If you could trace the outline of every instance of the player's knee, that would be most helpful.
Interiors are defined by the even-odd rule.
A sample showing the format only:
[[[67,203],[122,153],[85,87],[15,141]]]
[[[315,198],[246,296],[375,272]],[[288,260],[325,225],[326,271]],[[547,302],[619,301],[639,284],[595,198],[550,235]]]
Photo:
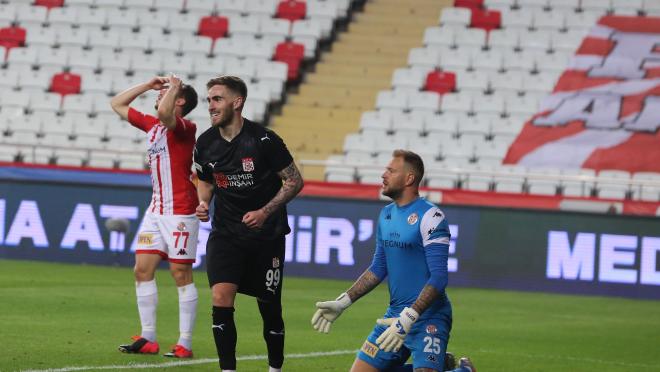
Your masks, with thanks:
[[[213,306],[224,307],[233,307],[234,303],[234,296],[228,291],[216,288],[213,288],[212,293],[212,298]]]
[[[152,270],[148,267],[140,265],[135,265],[134,269],[134,273],[136,281],[141,282],[146,281],[150,281],[154,279],[154,271]]]
[[[176,267],[171,267],[170,272],[177,286],[183,286],[192,283],[193,279],[192,268],[187,266],[178,266]]]

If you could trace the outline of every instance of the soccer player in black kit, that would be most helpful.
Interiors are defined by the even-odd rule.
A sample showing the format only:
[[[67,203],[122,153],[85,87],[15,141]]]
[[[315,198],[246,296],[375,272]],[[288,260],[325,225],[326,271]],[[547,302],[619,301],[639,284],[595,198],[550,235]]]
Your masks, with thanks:
[[[273,132],[242,117],[241,113],[247,96],[247,87],[241,79],[233,76],[220,76],[207,82],[209,109],[212,126],[198,138],[194,153],[194,163],[199,179],[197,189],[200,203],[195,212],[200,220],[208,222],[211,197],[215,196],[212,229],[207,244],[207,274],[212,291],[213,313],[213,333],[222,371],[232,371],[236,369],[235,353],[237,337],[233,314],[236,292],[256,297],[263,324],[263,336],[267,345],[270,372],[281,371],[284,357],[284,324],[282,316],[281,296],[285,243],[285,235],[290,232],[287,219],[286,203],[293,199],[303,187],[302,177],[282,139]]]

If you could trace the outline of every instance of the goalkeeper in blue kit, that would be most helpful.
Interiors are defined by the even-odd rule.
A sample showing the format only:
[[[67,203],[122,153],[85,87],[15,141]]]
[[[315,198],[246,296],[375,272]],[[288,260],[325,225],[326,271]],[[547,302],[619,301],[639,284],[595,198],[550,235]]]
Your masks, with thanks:
[[[382,320],[378,319],[376,325],[359,351],[352,367],[351,372],[406,371],[425,372],[451,370],[455,368],[452,354],[446,354],[452,322],[452,307],[445,291],[448,280],[447,262],[450,236],[448,224],[442,211],[433,204],[419,197],[419,185],[424,173],[424,164],[417,154],[404,150],[396,150],[383,175],[382,194],[391,198],[393,202],[382,209],[378,221],[375,253],[371,265],[346,292],[341,294],[335,301],[316,302],[317,309],[312,319],[312,326],[320,332],[328,333],[331,325],[346,308],[377,286],[387,276],[391,302]],[[460,358],[456,372],[477,372],[469,358]],[[404,364],[411,355],[413,359],[413,365]]]

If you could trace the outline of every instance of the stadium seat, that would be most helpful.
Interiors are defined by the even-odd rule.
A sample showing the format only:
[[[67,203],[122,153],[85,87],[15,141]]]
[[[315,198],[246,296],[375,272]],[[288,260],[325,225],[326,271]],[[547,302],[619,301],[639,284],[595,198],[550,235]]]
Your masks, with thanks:
[[[484,30],[489,31],[500,28],[501,24],[501,15],[500,11],[494,10],[471,9],[471,15],[470,26],[475,28],[479,28]]]
[[[17,26],[0,28],[0,46],[4,47],[8,50],[12,48],[24,46],[26,41],[26,29],[22,27]]]
[[[108,10],[100,8],[80,7],[77,13],[76,24],[89,27],[104,27],[105,25],[114,26],[118,26],[135,27],[137,24],[137,17],[133,14],[129,14],[118,9],[112,9]]]
[[[453,6],[455,7],[459,7],[473,9],[479,9],[483,8],[484,4],[484,0],[455,0]]]
[[[230,18],[229,23],[228,30],[229,34],[233,37],[237,35],[245,35],[253,37],[259,33],[259,18],[255,16],[239,16]]]
[[[288,67],[286,63],[275,61],[261,61],[263,62],[258,62],[257,66],[256,77],[260,83],[266,81],[270,81],[279,82],[279,84],[283,84],[287,79],[287,71]]]
[[[41,67],[48,66],[55,66],[61,69],[68,64],[68,54],[65,49],[57,48],[58,49],[51,48],[47,48],[39,47],[37,55],[37,65]]]
[[[306,2],[302,1],[294,0],[281,0],[277,7],[276,14],[277,18],[287,19],[293,22],[294,21],[302,19],[306,17],[307,9]]]
[[[422,87],[425,79],[425,75],[422,71],[413,69],[405,68],[399,68],[394,71],[391,82],[392,87],[396,89],[406,89],[416,91],[420,90]]]
[[[473,111],[473,96],[468,92],[459,92],[457,93],[452,93],[443,95],[441,103],[441,107],[443,112],[454,113],[468,113]]]
[[[260,33],[265,37],[286,37],[290,35],[291,21],[287,19],[269,18],[262,18],[260,22]]]
[[[486,71],[478,70],[474,70],[468,71],[462,70],[456,72],[456,88],[460,91],[466,91],[468,90],[473,91],[484,92],[490,89],[490,74]]]
[[[47,8],[38,6],[33,6],[30,4],[21,4],[16,7],[16,21],[21,27],[25,28],[31,25],[35,25],[40,26],[46,22],[48,10]]]
[[[82,48],[88,46],[89,38],[89,33],[87,29],[73,29],[68,27],[64,29],[60,29],[56,31],[56,38],[58,39],[58,43],[62,46],[73,46]]]
[[[440,70],[435,70],[428,73],[425,80],[424,86],[424,90],[427,91],[438,92],[436,93],[443,94],[453,92],[456,88],[456,74],[452,72],[448,72]]]
[[[490,31],[488,37],[488,45],[492,48],[496,47],[503,48],[509,48],[513,49],[518,47],[520,39],[518,30],[514,28],[508,28],[495,30]]]
[[[227,35],[229,24],[228,18],[221,16],[212,15],[210,16],[206,16],[200,19],[198,29],[198,35],[208,37],[214,40],[225,37]]]
[[[51,80],[50,91],[59,94],[63,96],[70,94],[76,94],[80,93],[81,87],[81,76],[73,73],[63,72],[53,76]]]
[[[588,11],[591,10],[596,10],[606,12],[612,10],[612,0],[581,0],[581,8]]]
[[[533,12],[528,9],[520,9],[516,10],[511,10],[507,12],[502,13],[501,20],[502,28],[506,29],[509,28],[517,28],[528,29],[532,27],[533,23]]]
[[[418,67],[432,69],[439,65],[440,57],[440,51],[432,48],[422,47],[411,49],[408,55],[408,60],[407,58],[408,65],[414,68]]]
[[[466,27],[470,25],[471,19],[471,9],[462,8],[446,7],[442,11],[439,21],[440,25],[453,25],[462,26]]]
[[[322,28],[320,22],[314,19],[308,19],[303,20],[297,20],[292,23],[291,32],[291,36],[295,38],[303,38],[312,39],[317,42],[322,38],[323,34]]]
[[[264,16],[268,18],[274,17],[278,6],[277,0],[246,0],[245,9],[248,14],[259,16]]]
[[[476,48],[480,49],[486,47],[487,33],[484,29],[476,28],[469,28],[456,33],[455,36],[455,43],[457,47],[462,48],[467,47]]]
[[[57,44],[56,34],[48,27],[34,26],[26,29],[26,46],[42,46],[51,47]]]
[[[412,92],[408,94],[408,108],[414,112],[429,112],[434,113],[438,111],[440,107],[440,94],[436,92],[425,91],[423,92]]]
[[[536,62],[541,52],[537,51],[529,50],[517,52],[510,50],[505,50],[503,56],[503,67],[510,71],[515,70],[530,72],[536,70]]]
[[[18,88],[18,81],[19,75],[18,71],[11,70],[5,69],[0,69],[0,86],[3,91],[8,91],[13,90]]]
[[[35,0],[34,5],[37,6],[41,6],[46,7],[50,12],[54,8],[58,8],[63,6],[64,4],[64,0]]]
[[[472,54],[471,59],[471,67],[472,67],[478,70],[501,70],[503,67],[503,53],[499,50],[478,50]]]
[[[30,108],[29,106],[31,112],[46,112],[55,113],[60,110],[61,98],[60,94],[39,91],[35,91],[30,93]]]
[[[183,37],[192,34],[197,33],[200,19],[202,17],[199,13],[191,12],[186,13],[177,13],[169,17],[168,24],[164,26],[168,31],[179,34]]]
[[[534,9],[534,22],[533,27],[537,29],[542,29],[557,30],[564,29],[566,20],[565,11],[561,10],[557,11],[546,11],[542,9]]]
[[[288,42],[281,43],[276,46],[274,60],[283,62],[288,65],[288,80],[293,81],[297,80],[299,75],[300,66],[304,58],[305,48],[303,44],[286,41]]]

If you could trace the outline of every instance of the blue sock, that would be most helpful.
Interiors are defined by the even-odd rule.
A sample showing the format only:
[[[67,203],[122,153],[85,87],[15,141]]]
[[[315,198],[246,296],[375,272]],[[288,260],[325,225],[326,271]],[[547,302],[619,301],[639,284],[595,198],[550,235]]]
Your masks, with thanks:
[[[412,364],[406,364],[404,365],[398,366],[387,370],[386,372],[413,372],[413,368]]]

